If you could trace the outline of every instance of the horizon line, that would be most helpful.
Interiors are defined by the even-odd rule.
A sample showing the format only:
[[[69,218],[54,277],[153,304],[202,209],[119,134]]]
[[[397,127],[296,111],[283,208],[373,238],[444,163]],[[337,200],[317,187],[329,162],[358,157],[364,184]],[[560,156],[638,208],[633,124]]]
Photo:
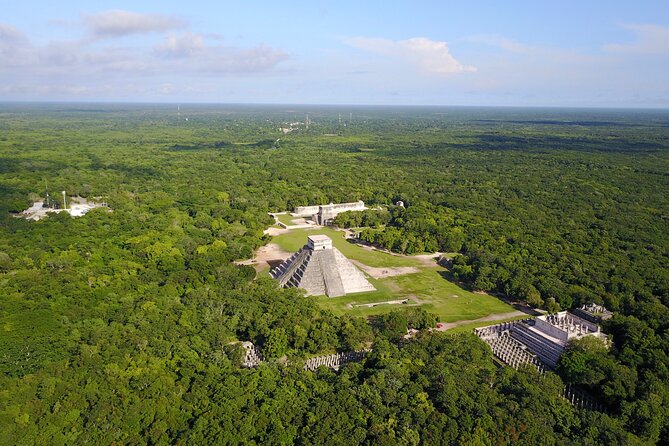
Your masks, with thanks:
[[[391,108],[492,108],[519,109],[581,109],[586,110],[590,109],[603,110],[640,110],[669,111],[669,106],[663,105],[654,106],[646,105],[637,106],[627,105],[614,106],[610,105],[485,105],[459,104],[378,104],[370,103],[348,104],[326,103],[297,103],[251,102],[222,102],[156,101],[85,100],[7,100],[0,99],[0,105],[55,105],[59,104],[70,105],[82,104],[93,105],[140,105],[163,106],[179,106],[183,105],[200,106],[279,106],[302,107],[337,107],[380,108],[384,107]]]

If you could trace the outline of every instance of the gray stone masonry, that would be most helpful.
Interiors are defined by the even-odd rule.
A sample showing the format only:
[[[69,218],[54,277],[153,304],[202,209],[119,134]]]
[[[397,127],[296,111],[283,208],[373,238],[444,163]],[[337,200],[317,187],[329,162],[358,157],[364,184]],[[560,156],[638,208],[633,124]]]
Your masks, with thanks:
[[[249,341],[245,341],[241,343],[246,352],[245,357],[242,364],[245,367],[250,368],[258,366],[262,362],[264,361],[264,358],[257,347],[253,343]]]
[[[336,297],[351,293],[371,291],[375,289],[360,270],[355,267],[341,252],[332,246],[332,240],[324,235],[308,236],[308,243],[297,253],[271,271],[271,276],[277,280],[282,287],[297,287],[305,289],[308,295],[326,295],[330,297]]]

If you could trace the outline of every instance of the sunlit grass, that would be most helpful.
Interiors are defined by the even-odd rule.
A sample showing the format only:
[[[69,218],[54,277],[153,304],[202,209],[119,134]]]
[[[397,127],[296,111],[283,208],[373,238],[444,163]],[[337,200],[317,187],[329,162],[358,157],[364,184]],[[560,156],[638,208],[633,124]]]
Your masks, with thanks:
[[[423,269],[419,272],[377,280],[370,280],[377,290],[373,292],[352,294],[335,298],[319,297],[318,300],[321,305],[336,314],[342,314],[346,313],[357,316],[366,316],[383,313],[418,303],[426,310],[436,315],[441,322],[452,322],[462,320],[473,320],[496,313],[505,313],[515,311],[512,307],[490,295],[472,293],[449,281],[441,274],[443,270],[431,269]],[[382,302],[403,299],[411,299],[407,304],[390,305],[386,304],[374,307],[355,307],[355,305],[376,302]],[[351,309],[347,304],[353,305]]]
[[[296,218],[289,214],[278,214],[277,217],[279,221],[287,226],[292,226],[295,224],[291,221]]]

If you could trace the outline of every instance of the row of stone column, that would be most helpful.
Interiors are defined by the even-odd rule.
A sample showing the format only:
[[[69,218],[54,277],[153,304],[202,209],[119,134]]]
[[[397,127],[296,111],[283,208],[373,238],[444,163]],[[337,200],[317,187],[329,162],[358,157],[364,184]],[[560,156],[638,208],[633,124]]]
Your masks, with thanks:
[[[318,367],[323,366],[337,370],[342,365],[351,362],[360,362],[372,349],[364,349],[362,350],[337,353],[329,355],[325,355],[311,358],[306,361],[304,368],[306,370],[315,371]],[[247,341],[241,343],[245,351],[245,356],[242,364],[244,367],[251,368],[255,367],[265,360],[259,349],[251,342]]]
[[[516,369],[525,364],[530,364],[537,368],[541,373],[545,373],[545,366],[541,361],[525,349],[514,339],[509,336],[508,332],[504,332],[503,334],[495,338],[483,339],[493,349],[493,354],[506,364]]]
[[[337,370],[338,370],[341,365],[351,362],[359,362],[370,352],[369,348],[364,350],[354,351],[339,353],[311,358],[306,361],[304,368],[306,370],[315,371],[318,367],[323,366]]]
[[[563,396],[573,405],[581,409],[593,410],[605,413],[609,411],[598,401],[590,395],[578,388],[569,385],[565,386]]]
[[[489,326],[476,328],[475,333],[482,339],[491,338],[495,338],[512,329],[513,326],[519,322],[517,321],[512,321],[508,322],[505,322]]]

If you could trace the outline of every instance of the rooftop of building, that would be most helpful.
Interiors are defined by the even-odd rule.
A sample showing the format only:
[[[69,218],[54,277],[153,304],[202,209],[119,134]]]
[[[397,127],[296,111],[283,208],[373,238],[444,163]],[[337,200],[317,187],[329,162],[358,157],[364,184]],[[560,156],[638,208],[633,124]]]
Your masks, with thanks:
[[[319,234],[317,235],[312,235],[308,236],[308,240],[310,240],[314,242],[320,242],[331,241],[331,239],[330,237],[326,235]]]

